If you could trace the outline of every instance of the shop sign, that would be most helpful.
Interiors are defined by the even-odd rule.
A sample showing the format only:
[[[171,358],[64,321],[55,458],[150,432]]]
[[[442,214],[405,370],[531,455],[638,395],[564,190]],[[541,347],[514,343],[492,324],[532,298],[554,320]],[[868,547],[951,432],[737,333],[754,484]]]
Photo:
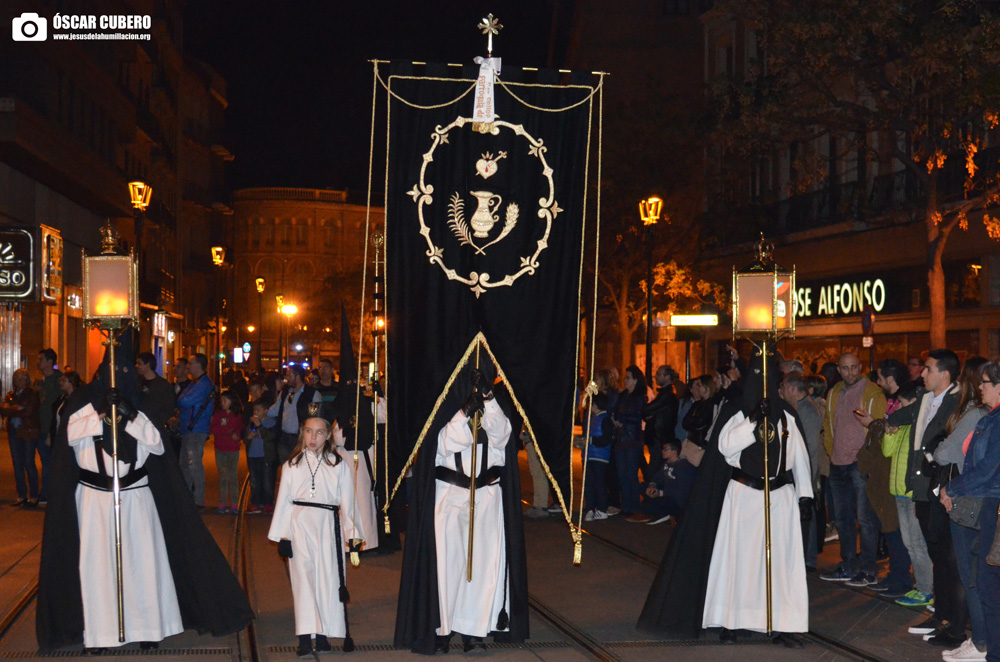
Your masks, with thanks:
[[[35,288],[34,273],[34,235],[32,230],[23,228],[2,228],[0,232],[0,300],[12,300],[19,301],[32,300]]]
[[[881,278],[838,282],[816,285],[804,285],[797,288],[796,301],[797,317],[802,318],[859,315],[869,306],[876,312],[884,312],[887,300],[887,289],[885,281]]]
[[[44,225],[40,225],[41,239],[40,243],[41,247],[41,299],[48,303],[58,303],[62,297],[63,287],[63,240],[59,231]]]

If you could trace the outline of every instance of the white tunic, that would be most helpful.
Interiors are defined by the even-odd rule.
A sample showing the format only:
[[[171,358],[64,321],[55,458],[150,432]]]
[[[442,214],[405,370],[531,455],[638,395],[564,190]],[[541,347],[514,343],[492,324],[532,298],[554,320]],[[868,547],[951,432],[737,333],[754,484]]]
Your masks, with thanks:
[[[125,642],[146,641],[156,642],[184,630],[161,526],[153,497],[148,487],[148,476],[121,492],[122,551]],[[84,645],[89,648],[119,646],[113,493],[81,484],[76,487],[76,501],[80,531],[80,554],[79,565],[84,616]],[[112,457],[94,443],[94,436],[104,434],[100,415],[88,404],[73,414],[68,421],[68,442],[81,469],[98,473],[97,452],[102,453],[108,474],[112,474]],[[144,414],[139,413],[135,420],[127,424],[125,430],[138,441],[136,468],[143,466],[149,455],[162,455],[164,450],[159,432]],[[118,461],[119,474],[122,479],[128,475],[129,465]]]
[[[366,540],[363,547],[365,551],[376,549],[378,545],[378,511],[375,500],[375,495],[364,456],[367,453],[369,462],[373,462],[375,450],[373,446],[366,451],[357,451],[357,465],[355,465],[355,451],[338,446],[337,450],[349,467],[356,485],[354,507],[352,519],[360,522],[360,528],[367,532],[371,532],[370,540]]]
[[[504,606],[507,582],[504,520],[501,488],[498,484],[476,487],[472,582],[467,581],[467,564],[469,517],[469,490],[436,479],[435,530],[440,616],[439,636],[454,632],[481,637],[496,629],[498,615]],[[470,475],[473,438],[469,419],[460,410],[439,433],[435,464],[456,471],[455,454],[460,452],[464,475]],[[488,438],[487,468],[505,465],[505,448],[511,433],[510,422],[494,400],[486,401],[481,426]],[[477,465],[481,462],[483,446],[479,446]]]
[[[764,492],[730,480],[725,497],[711,561],[702,627],[719,627],[765,632],[767,628],[766,613],[766,563],[764,517]],[[792,416],[786,415],[777,428],[787,427],[789,433],[783,467],[792,470],[795,486],[787,485],[771,491],[772,591],[772,631],[791,633],[808,631],[808,600],[798,498],[813,496],[808,452]],[[739,412],[724,425],[719,438],[719,450],[731,466],[739,467],[740,453],[754,442],[754,423]]]
[[[296,466],[286,462],[282,467],[281,479],[268,538],[273,541],[291,540],[293,556],[289,561],[289,571],[294,602],[296,635],[323,634],[329,637],[343,638],[346,633],[344,606],[339,597],[340,579],[337,554],[346,576],[347,563],[346,552],[349,539],[364,538],[363,528],[353,519],[354,505],[353,473],[345,460],[333,467],[307,451],[309,457],[303,457]],[[342,525],[341,546],[337,551],[334,513],[326,509],[294,505],[292,501],[302,501],[339,506]],[[315,495],[309,496],[312,482],[310,465],[315,472]]]

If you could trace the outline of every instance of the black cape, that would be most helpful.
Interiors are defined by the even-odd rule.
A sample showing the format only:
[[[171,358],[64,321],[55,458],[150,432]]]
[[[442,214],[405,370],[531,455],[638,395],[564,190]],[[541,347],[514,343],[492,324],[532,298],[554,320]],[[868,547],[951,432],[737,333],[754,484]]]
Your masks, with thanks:
[[[162,527],[184,627],[217,636],[230,634],[246,627],[253,619],[253,612],[225,557],[201,519],[178,468],[177,457],[166,445],[164,455],[149,457],[144,464]],[[79,571],[80,542],[75,494],[80,470],[67,439],[67,423],[70,415],[93,401],[89,384],[71,395],[52,448],[51,487],[44,521],[36,618],[36,637],[41,653],[83,643],[84,619]]]
[[[725,495],[731,476],[731,468],[718,449],[719,434],[726,421],[740,410],[740,399],[724,401],[708,441],[682,517],[668,545],[636,626],[639,630],[670,639],[697,639],[702,629],[702,619],[712,552]]]
[[[440,623],[436,558],[434,511],[435,499],[435,458],[439,425],[435,425],[425,439],[414,465],[409,513],[405,543],[394,640],[395,648],[410,649],[416,653],[431,655],[435,654],[435,632]],[[520,479],[517,455],[517,440],[520,429],[512,426],[512,433],[505,450],[505,462],[500,480],[504,515],[506,549],[509,571],[509,630],[502,632],[490,632],[495,642],[521,643],[528,638],[528,602],[526,557],[520,496]],[[498,388],[497,400],[504,412],[513,421]],[[446,421],[452,417],[457,408],[450,409]]]

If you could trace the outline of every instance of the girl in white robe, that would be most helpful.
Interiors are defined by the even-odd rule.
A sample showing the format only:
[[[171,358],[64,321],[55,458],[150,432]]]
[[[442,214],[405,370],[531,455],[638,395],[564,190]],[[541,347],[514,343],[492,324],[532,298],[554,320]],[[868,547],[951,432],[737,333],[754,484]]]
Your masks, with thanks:
[[[82,482],[75,489],[80,541],[79,567],[84,619],[84,647],[89,648],[116,647],[129,642],[157,642],[184,630],[177,596],[159,517],[152,494],[148,488],[148,477],[143,477],[121,491],[122,552],[125,642],[119,642],[113,493]],[[101,415],[88,403],[69,417],[67,431],[68,443],[81,470],[100,474],[99,452],[107,475],[113,475],[112,458],[94,439],[105,432]],[[137,442],[135,470],[141,469],[150,455],[162,455],[164,451],[160,434],[153,423],[141,412],[124,428]],[[131,465],[118,461],[119,475],[122,482],[127,482]]]
[[[311,657],[313,634],[317,653],[332,650],[326,637],[345,638],[344,651],[353,649],[347,620],[346,603],[348,599],[345,580],[347,544],[354,550],[359,549],[364,536],[362,525],[355,519],[353,471],[335,450],[330,423],[317,416],[306,420],[300,429],[298,445],[283,467],[268,539],[279,543],[279,554],[289,559],[289,570],[294,602],[296,634],[299,638],[299,657]]]

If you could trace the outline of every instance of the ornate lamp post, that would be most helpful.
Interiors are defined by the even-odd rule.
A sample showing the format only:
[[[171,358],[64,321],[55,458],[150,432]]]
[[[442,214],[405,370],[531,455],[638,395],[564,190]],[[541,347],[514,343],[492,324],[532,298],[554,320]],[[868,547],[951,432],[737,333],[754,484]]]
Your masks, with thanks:
[[[262,276],[255,279],[256,288],[258,295],[258,309],[257,342],[257,363],[258,371],[262,371],[262,330],[263,324],[262,320],[263,300],[263,295],[265,287],[265,280]]]
[[[298,312],[298,308],[295,304],[284,302],[280,307],[280,312],[286,316],[284,358],[284,363],[287,364],[289,357],[290,331],[290,319]]]
[[[152,187],[141,181],[134,181],[129,183],[130,200],[134,210],[134,223],[136,238],[136,243],[137,253],[141,243],[141,239],[144,216],[147,209],[151,201]]]
[[[763,366],[764,395],[767,395],[769,342],[773,343],[782,337],[795,337],[795,270],[786,270],[772,260],[773,245],[762,237],[757,246],[757,258],[740,271],[733,269],[733,335],[748,338],[759,350],[764,360]],[[768,443],[776,430],[765,417],[759,429],[763,446],[763,458],[766,476],[764,489],[767,632],[772,632],[772,560],[770,510],[770,475],[768,451]]]
[[[652,379],[652,330],[653,326],[652,307],[653,273],[653,259],[652,230],[659,220],[662,209],[662,200],[656,196],[639,202],[640,215],[645,229],[645,242],[647,250],[647,302],[646,310],[645,373],[647,381]]]
[[[221,371],[222,357],[221,340],[222,336],[221,317],[221,310],[225,303],[225,299],[220,296],[216,308],[216,350],[215,354],[216,368],[216,383],[221,385],[221,381],[222,369]],[[222,246],[212,246],[211,251],[213,264],[221,269],[225,266],[225,261],[226,249]],[[216,287],[216,291],[219,292],[220,286],[217,281]]]
[[[117,255],[118,236],[110,221],[101,229],[103,249],[100,255],[85,257],[83,262],[84,320],[86,324],[97,329],[106,336],[110,362],[109,387],[116,389],[115,340],[139,315],[138,284],[138,272],[136,263],[131,255]],[[112,424],[112,465],[117,591],[119,642],[125,642],[121,518],[121,492],[118,462],[118,424]],[[117,405],[112,404],[110,413],[111,421],[117,421],[118,415]]]

